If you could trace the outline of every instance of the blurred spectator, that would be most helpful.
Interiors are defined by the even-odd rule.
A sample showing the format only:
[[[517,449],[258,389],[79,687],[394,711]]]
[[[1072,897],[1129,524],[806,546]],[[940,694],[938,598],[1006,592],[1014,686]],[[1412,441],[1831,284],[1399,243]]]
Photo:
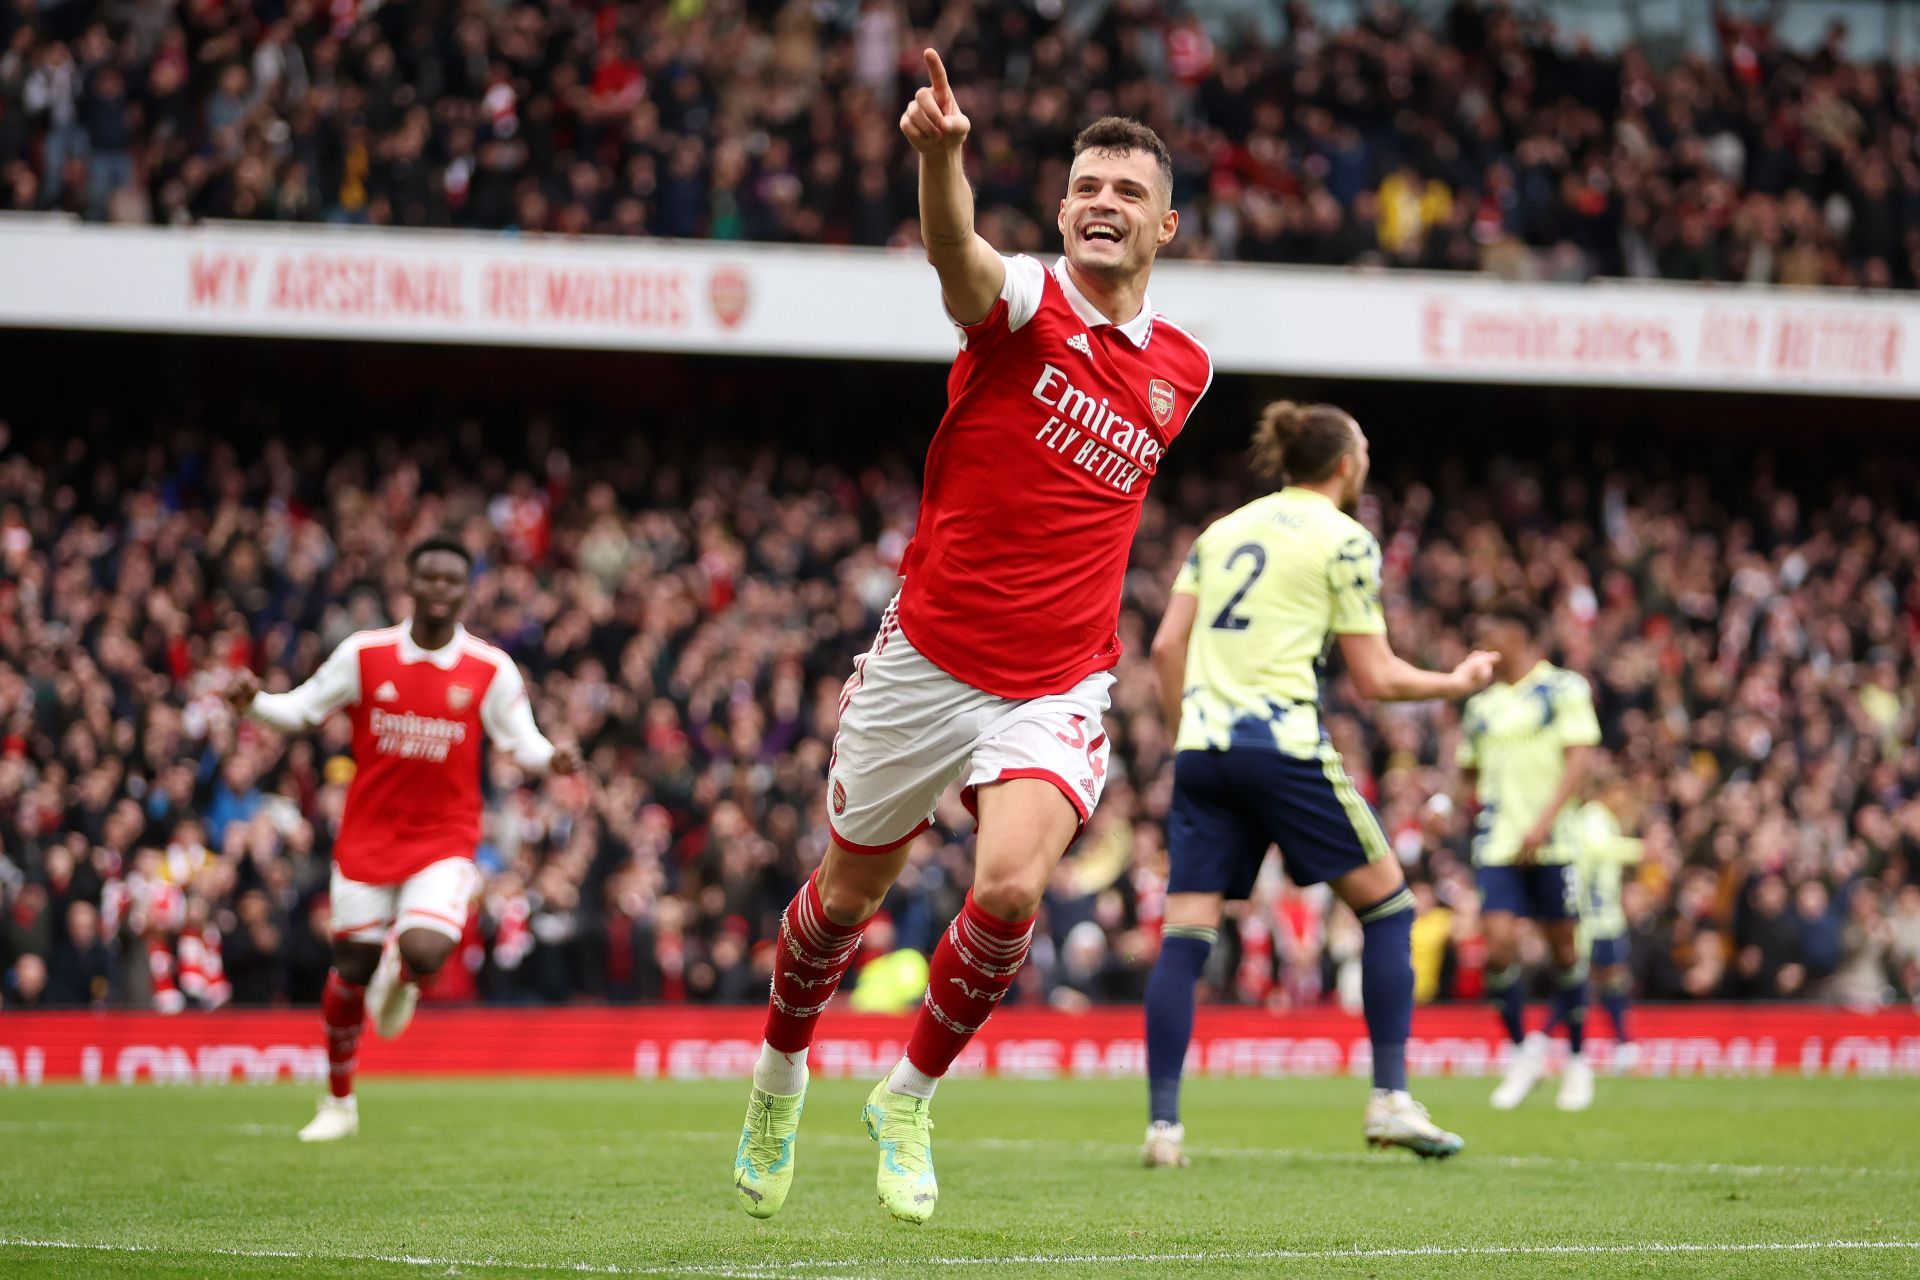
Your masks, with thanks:
[[[271,1003],[283,995],[283,944],[281,930],[271,918],[271,904],[266,894],[259,890],[250,890],[240,896],[236,905],[234,923],[222,936],[221,952],[234,1003],[242,1005],[262,1005]]]
[[[1718,12],[1722,57],[1630,43],[1607,55],[1525,7],[1460,0],[1427,20],[1396,4],[1369,6],[1347,27],[1322,25],[1328,6],[1199,4],[1173,18],[1152,4],[942,5],[929,0],[686,6],[622,0],[597,7],[481,6],[439,19],[415,5],[12,7],[0,25],[0,205],[172,224],[205,218],[473,227],[531,235],[587,233],[876,245],[916,243],[913,165],[895,124],[925,42],[942,47],[973,128],[970,156],[984,228],[1006,250],[1052,249],[1065,148],[1078,125],[1106,111],[1134,115],[1157,128],[1175,153],[1175,199],[1188,228],[1170,252],[1207,259],[1410,267],[1580,279],[1594,274],[1907,288],[1920,279],[1920,167],[1909,141],[1920,124],[1916,68],[1849,60],[1843,32],[1805,54],[1782,47],[1761,23]]]
[[[584,744],[593,779],[536,784],[503,759],[488,762],[482,885],[458,970],[433,999],[751,1001],[764,989],[781,907],[827,847],[822,787],[844,677],[891,595],[918,501],[912,459],[863,453],[858,471],[802,451],[567,432],[538,416],[504,454],[466,432],[332,444],[262,428],[240,447],[182,428],[135,448],[90,431],[33,433],[0,454],[0,964],[7,1004],[102,1001],[158,1010],[315,999],[325,972],[328,855],[352,767],[341,719],[289,741],[234,720],[218,693],[234,663],[251,663],[275,689],[304,678],[351,629],[384,624],[404,606],[401,552],[421,535],[452,528],[479,557],[468,625],[521,662],[543,726]],[[1392,634],[1417,662],[1451,666],[1477,604],[1523,588],[1550,606],[1554,653],[1591,677],[1614,767],[1644,801],[1646,857],[1623,888],[1639,988],[1653,998],[1753,996],[1874,1001],[1920,997],[1920,482],[1911,459],[1883,453],[1816,487],[1758,457],[1624,469],[1602,459],[1452,461],[1382,485],[1364,512],[1381,533]],[[1051,883],[1031,966],[1011,999],[1071,1006],[1136,998],[1159,943],[1172,753],[1143,654],[1175,567],[1204,520],[1250,495],[1232,459],[1164,476],[1144,509],[1124,604],[1108,798]],[[1328,732],[1380,817],[1424,907],[1417,948],[1422,998],[1479,998],[1485,950],[1465,852],[1471,817],[1451,804],[1457,711],[1445,704],[1373,709],[1339,676],[1326,684]],[[1281,1004],[1338,999],[1351,974],[1352,921],[1270,871],[1230,918],[1207,979],[1215,999]],[[871,961],[929,949],[970,883],[969,819],[951,795],[918,841],[870,939]],[[874,982],[882,1005],[912,963],[898,960]]]
[[[1750,915],[1743,930],[1737,962],[1738,984],[1741,994],[1762,998],[1779,998],[1799,994],[1805,983],[1807,969],[1800,961],[1800,932],[1788,911],[1789,899],[1787,887],[1777,875],[1764,878],[1754,892]]]
[[[44,1008],[49,1002],[47,996],[48,975],[45,960],[38,954],[29,953],[20,956],[4,976],[4,987],[0,989],[0,1004],[22,1009]]]
[[[46,985],[46,1001],[49,1005],[74,1007],[90,1005],[105,1006],[108,1002],[112,984],[113,959],[99,932],[98,911],[92,903],[75,901],[69,905],[66,915],[65,937],[54,949]]]

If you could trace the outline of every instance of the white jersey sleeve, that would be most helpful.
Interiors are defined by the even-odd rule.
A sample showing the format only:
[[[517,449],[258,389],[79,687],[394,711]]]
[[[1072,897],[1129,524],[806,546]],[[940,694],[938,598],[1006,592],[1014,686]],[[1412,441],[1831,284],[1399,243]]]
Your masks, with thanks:
[[[332,711],[360,700],[359,645],[351,637],[336,648],[308,680],[285,694],[257,693],[246,712],[250,717],[281,732],[302,732],[320,724]]]
[[[1037,312],[1043,297],[1047,268],[1036,259],[1026,255],[1002,255],[1005,274],[999,298],[1007,303],[1005,323],[1009,332],[1016,332],[1030,322]],[[966,327],[954,322],[964,349],[968,340]]]
[[[481,707],[482,723],[494,747],[509,754],[522,768],[543,772],[549,765],[555,750],[553,745],[539,730],[534,719],[524,681],[515,663],[502,655],[497,661],[496,676],[490,683]]]

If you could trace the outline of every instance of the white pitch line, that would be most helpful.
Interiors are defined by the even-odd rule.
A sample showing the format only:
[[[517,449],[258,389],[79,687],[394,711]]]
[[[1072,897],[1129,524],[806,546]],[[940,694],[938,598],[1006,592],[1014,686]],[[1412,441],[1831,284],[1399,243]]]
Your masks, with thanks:
[[[32,1134],[86,1134],[109,1131],[121,1134],[243,1134],[249,1138],[291,1138],[299,1130],[293,1125],[143,1125],[118,1121],[0,1121],[0,1132],[28,1132]]]
[[[1260,1261],[1356,1261],[1421,1258],[1790,1253],[1920,1251],[1920,1241],[1677,1242],[1403,1247],[1399,1248],[1229,1250],[1151,1253],[1026,1254],[858,1260],[809,1260],[641,1266],[571,1262],[539,1263],[505,1259],[463,1259],[402,1254],[393,1255],[135,1245],[0,1237],[0,1248],[14,1248],[325,1262],[370,1262],[409,1267],[523,1271],[626,1276],[666,1275],[711,1277],[715,1280],[760,1280],[802,1272],[836,1273],[930,1267],[1154,1265]]]
[[[1550,1156],[1480,1155],[1469,1151],[1457,1158],[1464,1162],[1522,1169],[1535,1168],[1689,1175],[1784,1176],[1806,1175],[1853,1178],[1920,1178],[1920,1168],[1895,1168],[1630,1161],[1616,1161]],[[1386,1158],[1374,1153],[1326,1151],[1313,1149],[1200,1146],[1188,1148],[1194,1156],[1253,1157],[1311,1163],[1376,1166]],[[942,1139],[942,1145],[997,1150],[1023,1151],[1072,1149],[1094,1153],[1117,1152],[1137,1153],[1139,1144],[1093,1140],[1051,1140],[983,1137]],[[733,1135],[692,1131],[672,1131],[639,1136],[722,1143],[734,1140]],[[872,1140],[849,1134],[810,1135],[804,1140],[810,1144],[869,1147]],[[438,1131],[421,1129],[422,1135]]]

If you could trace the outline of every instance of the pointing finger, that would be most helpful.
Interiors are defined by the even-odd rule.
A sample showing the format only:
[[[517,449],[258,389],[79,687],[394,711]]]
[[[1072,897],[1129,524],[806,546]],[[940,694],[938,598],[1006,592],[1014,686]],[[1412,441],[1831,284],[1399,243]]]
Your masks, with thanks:
[[[930,48],[923,51],[932,88],[940,107],[942,115],[950,114],[955,105],[954,98],[946,70],[940,57],[936,51]]]

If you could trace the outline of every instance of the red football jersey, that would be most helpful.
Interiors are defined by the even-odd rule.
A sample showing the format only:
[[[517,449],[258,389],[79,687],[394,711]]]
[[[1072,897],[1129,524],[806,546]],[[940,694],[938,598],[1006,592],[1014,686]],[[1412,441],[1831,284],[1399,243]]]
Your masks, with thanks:
[[[545,768],[553,748],[535,726],[519,672],[506,653],[457,628],[453,640],[438,650],[424,650],[412,642],[410,624],[351,635],[303,686],[285,695],[258,694],[250,711],[257,718],[288,731],[314,726],[337,706],[349,709],[355,766],[334,848],[334,860],[347,879],[370,884],[397,884],[434,862],[451,857],[473,857],[482,830],[481,743],[484,734],[528,768]]]
[[[968,684],[997,696],[1026,699],[1064,692],[1088,674],[1114,667],[1121,653],[1116,630],[1125,570],[1149,480],[1213,378],[1211,358],[1197,339],[1145,306],[1124,326],[1108,322],[1073,285],[1063,257],[1050,271],[1029,257],[1007,258],[1007,284],[986,318],[962,331],[962,346],[948,378],[949,407],[929,448],[917,532],[905,555],[899,622],[913,645],[939,667]]]
[[[402,663],[397,641],[363,647],[359,652],[361,697],[350,709],[355,767],[335,845],[335,860],[348,879],[369,883],[395,883],[436,861],[452,856],[471,856],[481,836],[481,703],[497,673],[495,666],[464,650],[450,670],[427,662]]]

